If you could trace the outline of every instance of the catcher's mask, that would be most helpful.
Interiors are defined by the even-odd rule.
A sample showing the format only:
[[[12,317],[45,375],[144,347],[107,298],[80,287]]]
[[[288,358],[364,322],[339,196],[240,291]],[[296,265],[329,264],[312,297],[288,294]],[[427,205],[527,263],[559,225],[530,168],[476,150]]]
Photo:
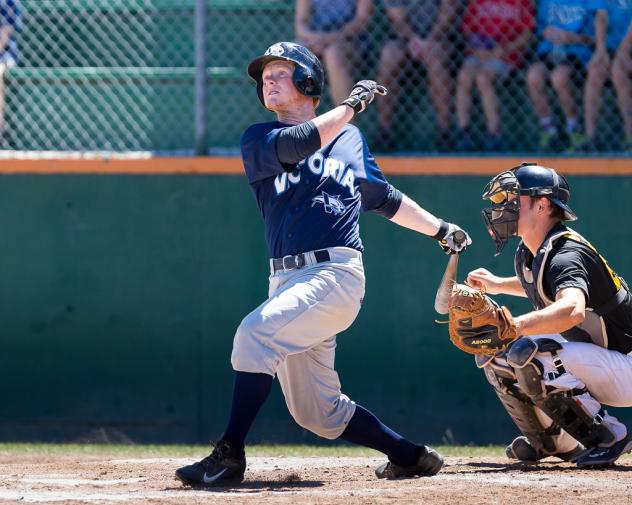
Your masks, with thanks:
[[[483,218],[489,232],[496,244],[496,255],[500,254],[509,238],[517,235],[520,206],[519,196],[545,197],[564,211],[564,220],[573,221],[578,218],[568,205],[570,194],[569,185],[565,178],[552,169],[540,166],[534,163],[523,163],[518,166],[497,175],[485,187],[482,198],[491,201],[492,206],[483,210]]]

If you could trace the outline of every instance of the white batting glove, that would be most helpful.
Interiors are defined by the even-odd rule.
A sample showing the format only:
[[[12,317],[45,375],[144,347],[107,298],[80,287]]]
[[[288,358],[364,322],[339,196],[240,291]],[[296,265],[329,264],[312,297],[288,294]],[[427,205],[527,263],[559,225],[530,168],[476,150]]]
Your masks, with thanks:
[[[457,224],[443,222],[442,220],[439,232],[434,236],[438,241],[439,246],[443,249],[446,254],[458,254],[464,251],[472,242],[471,237],[461,228]]]

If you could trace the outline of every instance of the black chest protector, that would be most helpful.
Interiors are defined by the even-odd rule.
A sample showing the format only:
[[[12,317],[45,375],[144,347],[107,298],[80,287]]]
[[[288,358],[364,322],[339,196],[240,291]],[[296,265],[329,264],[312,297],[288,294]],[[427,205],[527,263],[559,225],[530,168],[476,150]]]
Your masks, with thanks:
[[[576,341],[591,342],[602,347],[623,351],[617,343],[617,339],[609,339],[605,323],[603,318],[622,304],[628,303],[629,293],[625,283],[609,266],[605,260],[587,240],[579,234],[571,229],[564,226],[555,226],[547,236],[534,257],[524,243],[520,242],[514,258],[514,263],[516,274],[530,301],[536,310],[540,310],[552,304],[555,300],[548,297],[543,284],[545,266],[556,241],[563,237],[585,245],[597,256],[607,271],[613,284],[613,290],[616,294],[604,304],[598,307],[587,307],[584,322],[562,333],[565,338],[570,341]]]

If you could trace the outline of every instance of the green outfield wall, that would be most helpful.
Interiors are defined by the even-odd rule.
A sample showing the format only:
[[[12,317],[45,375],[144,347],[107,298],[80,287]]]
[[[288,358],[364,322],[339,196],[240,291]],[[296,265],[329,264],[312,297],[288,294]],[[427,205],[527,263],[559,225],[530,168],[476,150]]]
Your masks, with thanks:
[[[233,333],[243,316],[266,298],[268,270],[261,221],[244,177],[230,176],[3,175],[0,187],[0,223],[2,251],[0,258],[0,318],[2,322],[0,440],[130,440],[138,442],[204,442],[221,434],[230,401],[232,373],[229,360]],[[472,359],[449,344],[446,326],[436,324],[432,300],[447,259],[432,240],[396,226],[371,213],[362,218],[367,285],[364,307],[353,327],[338,337],[337,365],[345,392],[408,436],[420,441],[470,443],[506,442],[516,431]],[[580,217],[575,228],[590,238],[619,273],[632,278],[630,218],[632,214],[632,177],[571,177],[572,205]],[[480,194],[487,177],[420,177],[391,177],[391,181],[430,210],[470,230],[475,243],[461,259],[459,279],[470,269],[481,265],[501,274],[511,273],[511,249],[498,258],[480,217]],[[252,432],[251,441],[314,442],[318,439],[297,427],[287,412],[277,384]],[[525,301],[503,299],[515,313],[527,309]],[[632,421],[632,410],[612,409],[625,420]]]

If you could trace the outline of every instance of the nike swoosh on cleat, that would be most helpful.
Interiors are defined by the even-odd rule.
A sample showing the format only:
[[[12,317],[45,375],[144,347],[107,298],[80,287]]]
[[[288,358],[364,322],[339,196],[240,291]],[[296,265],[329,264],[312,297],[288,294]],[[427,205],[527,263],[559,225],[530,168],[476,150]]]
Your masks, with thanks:
[[[207,476],[206,472],[203,476],[203,479],[204,483],[209,484],[214,482],[218,479],[225,473],[227,469],[225,468],[218,473],[212,476]]]
[[[605,452],[606,451],[594,454],[590,454],[589,453],[588,458],[594,458],[603,456],[603,455],[607,453]]]
[[[599,457],[605,455],[609,451],[605,450],[598,453],[592,453],[587,456],[589,458],[594,458]],[[622,455],[632,450],[632,442],[629,442],[622,450],[620,455]]]

